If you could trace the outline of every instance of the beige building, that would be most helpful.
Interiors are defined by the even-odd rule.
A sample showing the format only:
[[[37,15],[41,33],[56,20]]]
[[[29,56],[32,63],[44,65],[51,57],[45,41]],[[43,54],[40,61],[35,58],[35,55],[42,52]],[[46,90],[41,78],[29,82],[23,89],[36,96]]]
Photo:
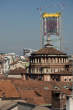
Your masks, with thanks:
[[[59,50],[58,50],[55,48],[49,45],[50,46],[45,46],[45,47],[31,54],[30,59],[30,66],[27,70],[27,78],[29,78],[29,77],[33,79],[35,79],[47,81],[55,80],[58,81],[71,81],[72,79],[72,74],[69,70],[69,64],[68,55],[66,53],[62,52]]]
[[[14,78],[21,79],[25,80],[25,69],[23,68],[19,68],[21,67],[14,69],[9,71],[7,75],[8,78]]]
[[[27,62],[21,61],[15,61],[17,62],[12,62],[14,63],[10,64],[10,70],[15,70],[13,69],[21,68],[25,69],[27,65]]]

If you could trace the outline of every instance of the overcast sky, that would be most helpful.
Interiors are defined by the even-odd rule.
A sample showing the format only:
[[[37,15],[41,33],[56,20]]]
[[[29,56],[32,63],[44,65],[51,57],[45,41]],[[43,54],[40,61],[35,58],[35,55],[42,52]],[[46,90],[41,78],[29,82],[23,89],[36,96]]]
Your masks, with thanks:
[[[64,47],[66,48],[70,48],[66,50],[69,51],[69,50],[72,51],[73,53],[73,0],[0,0],[0,52],[15,52],[19,54],[21,54],[23,50],[23,48],[27,48],[38,49],[40,48],[40,14],[38,8],[42,8],[42,12],[46,12],[50,13],[59,12],[62,10],[63,18],[63,29],[64,43]]]

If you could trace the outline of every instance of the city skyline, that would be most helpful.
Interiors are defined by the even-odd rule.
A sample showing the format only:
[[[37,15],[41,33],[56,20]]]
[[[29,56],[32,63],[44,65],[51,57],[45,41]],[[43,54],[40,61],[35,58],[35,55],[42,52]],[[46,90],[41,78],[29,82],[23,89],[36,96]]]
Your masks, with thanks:
[[[73,52],[72,46],[73,48],[72,40],[73,42],[72,33],[73,35],[72,29],[73,25],[72,21],[73,17],[72,13],[73,7],[73,1],[71,0],[52,0],[54,1],[48,0],[39,0],[35,1],[33,0],[29,1],[21,0],[0,0],[0,52],[15,52],[19,54],[22,54],[23,48],[27,48],[38,49],[40,48],[40,13],[38,9],[42,8],[41,9],[41,11],[44,12],[52,13],[53,12],[61,12],[62,9],[63,21],[63,31],[62,31],[64,39],[64,47],[69,49],[65,51],[72,51],[71,53],[73,53]]]

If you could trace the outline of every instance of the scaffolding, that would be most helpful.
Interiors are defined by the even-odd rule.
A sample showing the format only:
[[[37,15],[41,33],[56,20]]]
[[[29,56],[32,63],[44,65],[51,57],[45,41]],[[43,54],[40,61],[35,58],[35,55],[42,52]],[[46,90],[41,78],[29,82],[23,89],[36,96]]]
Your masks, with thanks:
[[[60,41],[60,51],[61,49],[61,40],[62,40],[61,36],[62,38],[61,33],[61,13],[57,12],[58,13],[41,13],[43,14],[39,13],[41,14],[40,19],[40,47],[43,48],[45,44],[47,44],[51,42],[52,40],[54,43],[54,41],[58,42],[56,41]],[[53,40],[54,39],[51,40],[51,35],[60,36],[56,38],[58,38],[59,39],[55,39]]]

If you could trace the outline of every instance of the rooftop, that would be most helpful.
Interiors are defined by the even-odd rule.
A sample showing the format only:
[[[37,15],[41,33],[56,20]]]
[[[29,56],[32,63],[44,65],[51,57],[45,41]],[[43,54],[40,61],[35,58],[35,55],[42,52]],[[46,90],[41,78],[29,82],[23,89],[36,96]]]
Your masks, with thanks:
[[[32,55],[39,55],[37,54],[42,55],[68,55],[66,53],[60,52],[62,51],[55,49],[57,48],[51,47],[44,47],[46,48],[41,48],[41,49],[37,51],[32,53]]]
[[[43,104],[52,104],[52,99],[51,101],[52,97],[52,92],[56,92],[54,93],[58,92],[61,93],[65,93],[66,95],[70,95],[71,93],[70,86],[71,88],[71,83],[67,82],[69,83],[65,82],[58,82],[54,81],[48,82],[33,80],[24,80],[18,79],[20,80],[16,79],[7,80],[9,79],[7,79],[3,79],[5,80],[0,80],[0,98],[13,99],[15,98],[24,100],[29,103],[34,104],[40,105]]]
[[[16,89],[10,80],[0,80],[0,97],[3,98],[18,98],[19,96],[18,91],[17,93]]]
[[[25,74],[25,69],[20,67],[13,70],[10,70],[8,73],[8,75],[14,75]]]

